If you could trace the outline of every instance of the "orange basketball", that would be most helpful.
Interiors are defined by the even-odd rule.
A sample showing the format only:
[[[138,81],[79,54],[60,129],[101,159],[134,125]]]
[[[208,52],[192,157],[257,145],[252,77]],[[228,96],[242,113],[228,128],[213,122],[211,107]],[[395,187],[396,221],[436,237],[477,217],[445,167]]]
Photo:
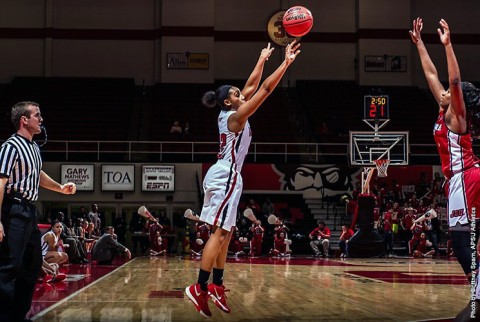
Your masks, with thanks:
[[[296,37],[300,37],[306,35],[310,31],[313,26],[313,17],[310,11],[306,8],[302,6],[295,6],[288,9],[285,13],[283,17],[283,25],[286,32],[290,35]]]

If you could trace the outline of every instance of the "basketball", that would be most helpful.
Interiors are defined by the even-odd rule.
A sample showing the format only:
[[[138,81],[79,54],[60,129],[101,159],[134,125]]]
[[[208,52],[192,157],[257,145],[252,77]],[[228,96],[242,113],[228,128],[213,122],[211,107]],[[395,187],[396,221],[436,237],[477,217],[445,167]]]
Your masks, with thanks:
[[[288,9],[285,13],[283,17],[283,25],[286,32],[290,35],[296,37],[300,37],[306,35],[310,31],[313,26],[313,17],[311,13],[307,8],[300,6],[296,6]]]

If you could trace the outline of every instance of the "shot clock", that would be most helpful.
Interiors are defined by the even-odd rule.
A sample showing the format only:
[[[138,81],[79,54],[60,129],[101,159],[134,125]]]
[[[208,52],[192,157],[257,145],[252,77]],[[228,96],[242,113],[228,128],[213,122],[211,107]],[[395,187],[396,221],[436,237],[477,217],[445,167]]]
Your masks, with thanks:
[[[389,120],[389,99],[388,95],[365,95],[364,98],[364,119],[369,120]]]

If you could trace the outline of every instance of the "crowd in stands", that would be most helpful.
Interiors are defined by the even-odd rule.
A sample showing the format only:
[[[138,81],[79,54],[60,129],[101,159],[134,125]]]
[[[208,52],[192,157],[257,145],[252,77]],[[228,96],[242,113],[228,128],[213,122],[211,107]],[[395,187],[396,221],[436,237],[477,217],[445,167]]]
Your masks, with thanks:
[[[181,216],[183,224],[174,223],[182,233],[175,233],[173,226],[163,210],[153,214],[157,221],[149,221],[137,214],[133,214],[128,224],[121,214],[114,215],[111,226],[106,226],[106,219],[96,204],[92,204],[88,213],[84,207],[67,219],[61,210],[50,221],[51,227],[42,237],[42,248],[45,263],[42,272],[43,281],[52,282],[64,279],[58,268],[67,263],[86,264],[111,264],[116,256],[121,255],[127,258],[140,255],[161,256],[171,253],[183,254],[188,253],[193,257],[201,257],[203,249],[211,233],[211,227],[204,222],[187,220]],[[372,183],[372,192],[375,196],[374,229],[384,238],[386,255],[394,255],[394,246],[403,248],[406,254],[413,257],[426,257],[440,255],[440,244],[445,238],[446,233],[442,229],[442,209],[445,205],[445,198],[442,193],[443,178],[437,172],[431,182],[426,182],[421,178],[413,190],[403,191],[395,181],[388,182],[378,179]],[[260,205],[252,198],[247,198],[245,202],[240,203],[235,230],[228,251],[231,256],[267,256],[286,257],[292,255],[292,236],[300,235],[287,212],[276,209],[276,204],[266,197]],[[310,233],[305,235],[315,256],[329,257],[333,255],[331,247],[331,230],[321,219]],[[353,236],[355,228],[343,223],[338,244],[340,251],[337,256],[348,257],[348,240]],[[351,200],[347,200],[347,216],[352,215],[355,208],[359,190],[353,191]],[[125,246],[127,230],[131,232],[131,250]],[[257,219],[252,221],[242,214],[248,208]],[[423,195],[418,199],[417,194]],[[270,220],[273,215],[274,223]]]
[[[374,229],[385,239],[385,251],[387,256],[394,256],[394,247],[401,247],[408,256],[415,257],[440,256],[439,244],[448,241],[448,230],[443,227],[446,220],[444,212],[446,200],[442,187],[444,179],[436,172],[431,182],[426,182],[423,173],[412,189],[403,189],[392,179],[389,186],[385,180],[377,177],[377,181],[372,183],[371,192],[375,198],[374,221]],[[358,189],[353,192],[352,200],[348,200],[347,208],[347,217],[353,216],[357,202],[357,198],[360,191]]]

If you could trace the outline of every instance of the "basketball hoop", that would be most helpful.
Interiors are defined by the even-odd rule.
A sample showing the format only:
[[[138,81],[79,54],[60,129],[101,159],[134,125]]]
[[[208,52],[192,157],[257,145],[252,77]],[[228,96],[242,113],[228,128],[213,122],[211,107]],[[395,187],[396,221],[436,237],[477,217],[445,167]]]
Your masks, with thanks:
[[[374,160],[378,174],[378,177],[387,177],[387,170],[390,163],[390,160],[386,159],[377,159],[379,160]]]

